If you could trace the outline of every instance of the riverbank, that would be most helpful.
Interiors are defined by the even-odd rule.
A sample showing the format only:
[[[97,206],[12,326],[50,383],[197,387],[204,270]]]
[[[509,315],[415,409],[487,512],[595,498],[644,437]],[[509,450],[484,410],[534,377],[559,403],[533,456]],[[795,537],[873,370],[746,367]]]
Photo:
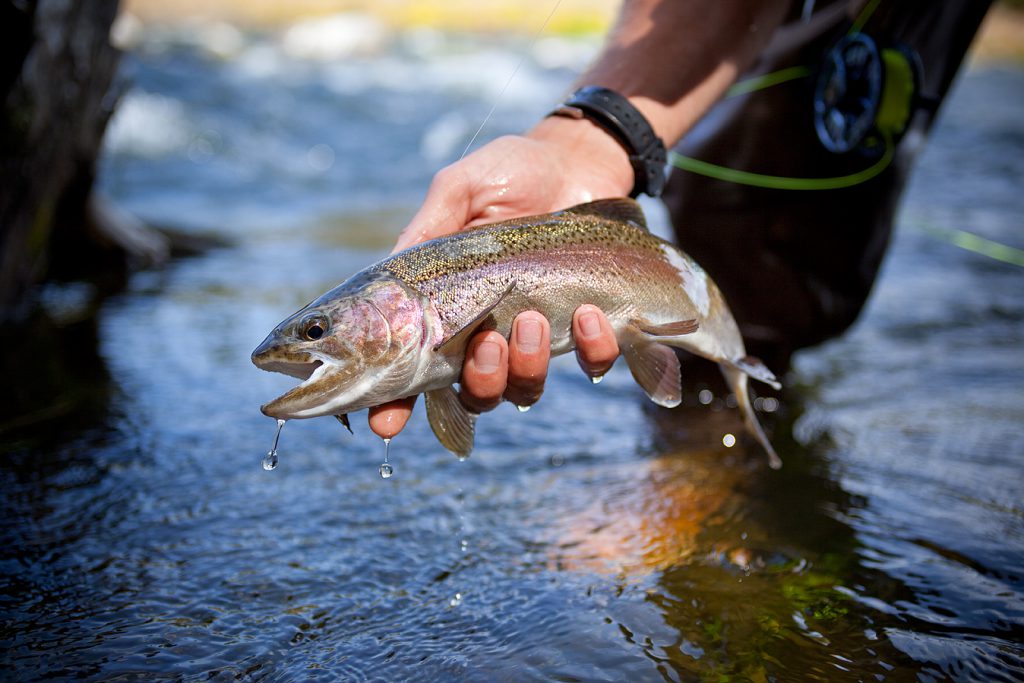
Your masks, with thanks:
[[[279,30],[298,22],[344,14],[362,15],[386,27],[398,29],[425,27],[451,31],[534,33],[551,13],[544,33],[563,35],[601,34],[608,29],[620,4],[618,0],[561,0],[553,14],[551,2],[504,0],[481,3],[470,0],[447,0],[443,2],[427,2],[408,0],[389,0],[373,2],[366,0],[295,0],[286,4],[273,0],[179,0],[171,4],[160,0],[123,0],[123,13],[144,24],[223,23],[250,30]],[[991,9],[972,48],[972,60],[986,62],[1024,62],[1024,5],[999,2]]]
[[[456,31],[508,31],[535,32],[543,25],[553,6],[549,0],[526,2],[511,0],[493,0],[484,4],[471,0],[446,0],[442,2],[427,2],[407,0],[387,0],[371,2],[367,0],[295,0],[286,4],[275,0],[179,0],[171,4],[160,0],[124,0],[122,9],[145,23],[177,23],[187,21],[219,21],[245,28],[271,30],[281,28],[297,21],[327,17],[341,13],[361,14],[377,20],[391,28],[425,27]],[[598,33],[607,30],[619,4],[618,0],[562,0],[544,30],[549,33],[564,34]]]

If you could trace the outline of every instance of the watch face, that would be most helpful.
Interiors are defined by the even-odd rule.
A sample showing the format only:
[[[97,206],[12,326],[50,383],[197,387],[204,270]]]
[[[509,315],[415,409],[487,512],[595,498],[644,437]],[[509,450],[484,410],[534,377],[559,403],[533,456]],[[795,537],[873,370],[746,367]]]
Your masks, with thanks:
[[[854,34],[846,37],[837,44],[828,55],[818,79],[814,100],[814,123],[819,138],[827,150],[838,153],[845,153],[859,146],[874,126],[880,104],[882,89],[882,61],[874,41],[864,34]]]

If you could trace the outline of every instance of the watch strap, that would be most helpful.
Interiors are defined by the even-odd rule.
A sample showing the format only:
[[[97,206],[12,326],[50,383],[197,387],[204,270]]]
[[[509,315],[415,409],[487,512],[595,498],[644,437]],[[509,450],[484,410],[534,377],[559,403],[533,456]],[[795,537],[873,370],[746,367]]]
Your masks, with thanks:
[[[634,172],[634,186],[629,196],[635,197],[642,193],[655,197],[660,195],[665,185],[665,169],[667,158],[665,146],[642,113],[623,96],[610,89],[598,86],[586,86],[577,90],[559,107],[549,114],[573,118],[587,118],[605,130],[625,148]]]

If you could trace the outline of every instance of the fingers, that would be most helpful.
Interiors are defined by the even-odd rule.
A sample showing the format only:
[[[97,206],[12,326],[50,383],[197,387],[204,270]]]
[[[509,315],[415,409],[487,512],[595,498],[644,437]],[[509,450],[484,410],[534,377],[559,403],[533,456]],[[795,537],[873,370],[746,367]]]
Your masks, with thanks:
[[[460,385],[460,398],[466,406],[478,412],[488,411],[497,406],[500,402],[507,385],[509,352],[508,343],[497,331],[491,330],[476,334],[468,345]]]
[[[602,377],[612,366],[619,353],[619,349],[614,332],[607,318],[601,310],[591,304],[585,304],[576,309],[573,319],[573,332],[578,362],[585,373],[592,377]]]
[[[550,356],[550,325],[544,316],[534,311],[527,311],[519,315],[513,322],[509,352],[509,366],[507,387],[504,393],[505,398],[518,406],[530,406],[538,400],[543,392]]]
[[[511,333],[511,344],[494,330],[477,333],[468,346],[460,384],[460,398],[467,407],[478,412],[486,412],[497,406],[503,397],[520,406],[529,406],[536,402],[543,392],[550,356],[550,326],[546,318],[535,310],[522,313],[514,320]],[[585,372],[592,377],[600,377],[611,368],[620,351],[613,330],[602,310],[589,304],[578,307],[573,316],[573,333],[577,348],[578,361]],[[387,403],[370,409],[369,423],[372,431],[382,438],[391,438],[403,429],[412,412],[415,396]]]
[[[416,396],[395,400],[369,409],[369,425],[371,430],[382,438],[392,438],[402,430],[410,418],[416,398]]]

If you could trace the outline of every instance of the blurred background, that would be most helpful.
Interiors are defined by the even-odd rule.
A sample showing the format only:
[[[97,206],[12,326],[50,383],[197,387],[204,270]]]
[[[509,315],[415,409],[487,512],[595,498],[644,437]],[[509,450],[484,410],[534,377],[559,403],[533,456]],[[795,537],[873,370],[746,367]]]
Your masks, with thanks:
[[[472,680],[1018,680],[1024,673],[1023,352],[1024,15],[1018,2],[994,5],[914,171],[884,270],[861,321],[842,339],[798,355],[781,400],[757,402],[786,467],[769,471],[760,450],[725,438],[741,429],[729,399],[698,380],[687,384],[685,406],[670,412],[650,406],[623,367],[592,387],[568,356],[556,360],[544,399],[526,415],[506,406],[481,419],[477,451],[461,464],[437,444],[420,409],[391,447],[392,480],[376,475],[384,448],[357,414],[352,437],[331,419],[291,423],[283,431],[277,470],[259,467],[275,431],[257,407],[294,383],[252,368],[248,355],[278,321],[320,293],[386,254],[439,168],[457,159],[496,101],[478,142],[521,130],[551,109],[598,48],[618,5],[610,0],[563,0],[541,34],[550,2],[131,1],[122,3],[5,3],[7,119],[0,210],[4,223],[3,411],[0,420],[0,605],[0,673],[13,679]],[[86,60],[99,82],[56,89],[48,78]],[[669,229],[660,204],[644,203],[656,232]]]

